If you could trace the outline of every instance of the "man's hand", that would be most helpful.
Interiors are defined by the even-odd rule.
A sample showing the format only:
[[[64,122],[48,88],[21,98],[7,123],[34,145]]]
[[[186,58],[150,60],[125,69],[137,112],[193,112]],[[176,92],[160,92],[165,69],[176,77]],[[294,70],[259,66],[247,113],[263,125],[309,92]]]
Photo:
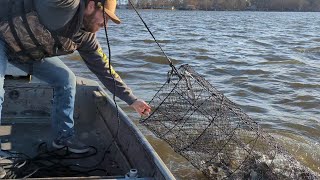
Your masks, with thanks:
[[[144,101],[140,99],[137,99],[134,103],[129,106],[133,108],[142,116],[149,116],[149,115],[151,111],[151,107]]]

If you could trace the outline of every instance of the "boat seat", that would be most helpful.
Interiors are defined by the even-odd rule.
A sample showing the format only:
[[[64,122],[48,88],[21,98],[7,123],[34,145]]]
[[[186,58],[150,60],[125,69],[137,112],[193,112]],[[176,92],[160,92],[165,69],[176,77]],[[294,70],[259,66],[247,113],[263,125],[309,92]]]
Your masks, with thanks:
[[[10,80],[11,79],[24,81],[29,82],[32,80],[32,76],[29,74],[23,71],[9,63],[8,62],[8,66],[6,70],[5,77],[6,80]]]
[[[36,78],[31,78],[32,76],[9,63],[6,72],[4,85],[5,93],[5,101],[3,102],[2,117],[2,123],[12,123],[16,122],[23,123],[33,122],[42,123],[49,123],[50,121],[52,103],[53,95],[53,88],[48,84]]]

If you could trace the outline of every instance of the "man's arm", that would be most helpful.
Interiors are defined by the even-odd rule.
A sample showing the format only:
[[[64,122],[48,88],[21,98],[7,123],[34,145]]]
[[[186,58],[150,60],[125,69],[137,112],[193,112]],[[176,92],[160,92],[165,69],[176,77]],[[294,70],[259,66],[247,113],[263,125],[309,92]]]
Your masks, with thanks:
[[[121,77],[116,73],[112,66],[110,68],[109,65],[109,61],[107,57],[103,52],[101,48],[99,47],[96,51],[92,52],[87,52],[79,51],[80,55],[81,56],[88,67],[99,79],[106,88],[112,93],[130,105],[137,99],[133,94],[130,88],[128,88],[126,84],[122,81]],[[114,82],[116,86],[114,90]],[[110,71],[111,68],[111,73]]]
[[[96,39],[95,34],[86,32],[80,32],[75,37],[75,42],[78,42],[79,46],[78,51],[86,64],[91,71],[96,75],[103,84],[111,93],[115,93],[115,95],[124,101],[133,108],[141,115],[148,115],[151,110],[150,106],[142,100],[134,96],[130,88],[124,83],[119,75],[115,72],[113,68],[109,68],[109,61],[106,55],[103,51],[100,45]],[[117,85],[114,92],[114,82]]]

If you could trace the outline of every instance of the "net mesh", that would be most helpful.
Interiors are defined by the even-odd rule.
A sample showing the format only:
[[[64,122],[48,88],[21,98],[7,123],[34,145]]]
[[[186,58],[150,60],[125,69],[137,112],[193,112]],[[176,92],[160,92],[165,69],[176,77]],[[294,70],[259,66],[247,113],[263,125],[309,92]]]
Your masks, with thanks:
[[[188,65],[182,65],[178,70],[181,75],[181,79],[177,74],[171,72],[167,82],[163,85],[150,102],[150,105],[155,108],[151,115],[140,121],[160,138],[169,143],[174,150],[189,160],[194,166],[200,170],[208,177],[212,179],[318,179],[319,175],[302,165],[290,155],[276,142],[274,138],[261,130],[258,124],[254,121],[235,104],[214,88],[211,84],[198,74]]]

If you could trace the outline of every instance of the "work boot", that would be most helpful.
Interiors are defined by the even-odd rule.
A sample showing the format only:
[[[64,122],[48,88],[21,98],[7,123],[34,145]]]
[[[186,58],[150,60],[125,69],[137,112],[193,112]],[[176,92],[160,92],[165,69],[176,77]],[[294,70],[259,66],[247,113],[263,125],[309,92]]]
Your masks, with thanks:
[[[86,145],[81,142],[76,138],[73,135],[73,137],[63,140],[55,140],[52,142],[52,146],[55,148],[59,149],[63,148],[67,148],[70,152],[79,154],[81,153],[85,153],[89,152],[90,148],[90,147]]]

